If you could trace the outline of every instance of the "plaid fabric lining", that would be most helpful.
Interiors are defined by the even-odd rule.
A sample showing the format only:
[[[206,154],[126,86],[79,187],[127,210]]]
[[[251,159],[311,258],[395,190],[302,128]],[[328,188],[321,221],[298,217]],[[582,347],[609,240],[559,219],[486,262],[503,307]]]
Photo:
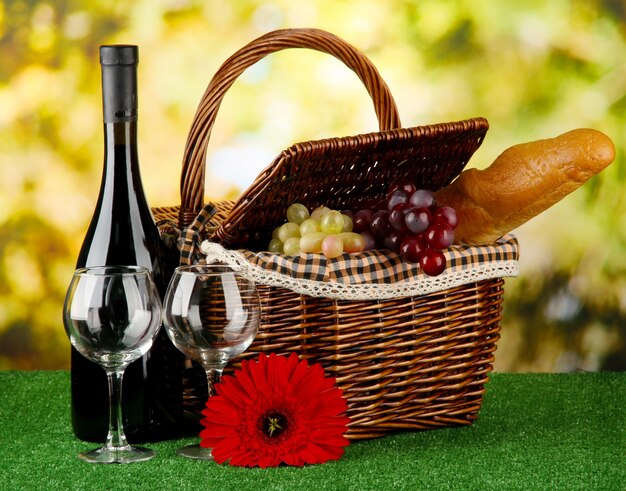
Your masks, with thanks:
[[[198,261],[197,253],[201,239],[201,232],[216,212],[216,208],[210,204],[206,204],[190,225],[181,232],[178,242],[178,246],[180,251],[180,265],[189,265]]]
[[[398,254],[376,250],[361,253],[345,254],[336,259],[329,260],[320,254],[302,254],[298,256],[289,256],[265,252],[257,253],[245,250],[238,250],[249,263],[263,269],[298,279],[320,282],[358,285],[363,284],[391,284],[426,277],[418,265],[405,262]],[[519,257],[519,249],[517,239],[510,233],[489,246],[453,246],[444,251],[447,261],[446,273],[453,273],[468,270],[484,264],[494,262],[517,261]]]

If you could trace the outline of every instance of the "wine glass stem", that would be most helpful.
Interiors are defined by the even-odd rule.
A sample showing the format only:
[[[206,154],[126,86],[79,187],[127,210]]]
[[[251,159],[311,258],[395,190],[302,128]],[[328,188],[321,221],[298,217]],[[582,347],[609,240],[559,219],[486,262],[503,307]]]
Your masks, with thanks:
[[[224,367],[210,367],[205,369],[207,377],[208,387],[208,396],[209,398],[215,395],[215,390],[214,385],[220,381],[221,377]]]
[[[123,428],[121,399],[122,395],[122,384],[124,369],[107,371],[107,375],[109,391],[109,427],[105,447],[111,449],[120,449],[129,447]]]

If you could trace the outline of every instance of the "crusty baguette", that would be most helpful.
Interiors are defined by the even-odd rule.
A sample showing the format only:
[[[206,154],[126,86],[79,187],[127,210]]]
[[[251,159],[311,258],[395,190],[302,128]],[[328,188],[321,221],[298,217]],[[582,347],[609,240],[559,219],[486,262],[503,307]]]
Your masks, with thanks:
[[[556,137],[517,145],[507,149],[485,170],[471,169],[465,170],[448,186],[438,191],[436,197],[438,205],[447,205],[455,208],[459,217],[459,224],[455,232],[455,242],[474,245],[491,243],[550,207],[575,190],[610,164],[615,159],[615,149],[612,141],[601,132],[590,129],[576,129]]]

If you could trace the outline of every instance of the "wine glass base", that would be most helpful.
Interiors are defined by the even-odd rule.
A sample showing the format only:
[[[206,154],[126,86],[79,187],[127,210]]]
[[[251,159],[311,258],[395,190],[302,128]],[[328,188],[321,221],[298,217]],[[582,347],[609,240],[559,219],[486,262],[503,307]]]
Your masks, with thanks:
[[[205,448],[201,447],[197,444],[191,445],[180,448],[176,451],[176,454],[183,457],[191,459],[198,460],[213,461],[212,450],[211,448]]]
[[[88,452],[79,454],[78,458],[86,462],[92,463],[113,464],[123,464],[146,461],[151,459],[155,456],[155,452],[147,448],[129,445],[125,447],[109,449],[104,447]]]

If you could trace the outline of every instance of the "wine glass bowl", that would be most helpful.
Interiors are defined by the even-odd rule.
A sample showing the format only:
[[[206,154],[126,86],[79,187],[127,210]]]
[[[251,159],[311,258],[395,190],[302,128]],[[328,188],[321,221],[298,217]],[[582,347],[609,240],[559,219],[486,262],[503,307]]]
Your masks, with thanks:
[[[99,266],[79,269],[75,271],[66,296],[64,307],[64,326],[71,343],[81,355],[103,367],[107,374],[110,394],[109,430],[104,447],[78,456],[84,461],[99,463],[126,463],[147,460],[154,456],[154,452],[145,448],[130,446],[126,441],[121,422],[121,388],[124,369],[133,361],[144,355],[150,348],[160,329],[162,308],[158,293],[148,268],[135,266]]]
[[[213,385],[219,378],[229,360],[241,354],[248,348],[255,338],[260,320],[260,302],[254,283],[246,278],[234,268],[226,265],[190,265],[177,268],[172,277],[165,296],[164,305],[164,324],[166,331],[172,342],[182,353],[202,366],[207,374],[209,398],[213,393]],[[209,450],[193,445],[179,450],[178,454],[191,458],[205,460],[213,460]]]
[[[68,292],[64,326],[72,345],[89,360],[104,366],[123,367],[146,353],[150,348],[158,332],[160,317],[158,296],[147,269],[138,267],[114,267],[81,268],[76,271]]]

